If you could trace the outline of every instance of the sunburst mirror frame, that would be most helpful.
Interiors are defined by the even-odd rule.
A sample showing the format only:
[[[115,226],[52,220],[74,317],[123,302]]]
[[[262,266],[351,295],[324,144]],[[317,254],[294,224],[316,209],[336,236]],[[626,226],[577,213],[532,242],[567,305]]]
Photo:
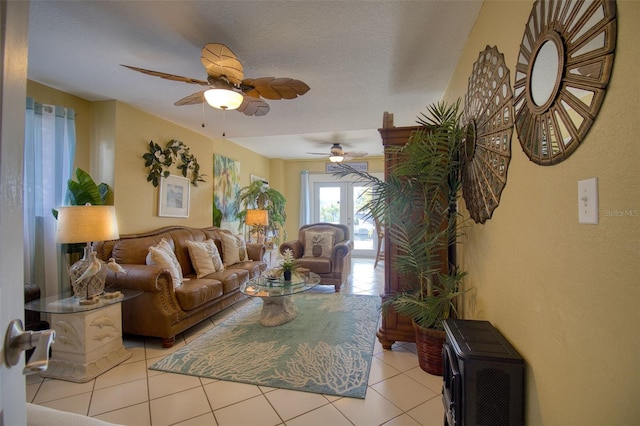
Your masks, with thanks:
[[[515,125],[522,148],[531,161],[540,165],[555,165],[568,158],[581,143],[592,125],[603,102],[613,65],[617,29],[615,0],[537,0],[534,4],[524,33],[518,57],[514,87],[515,99]]]
[[[507,172],[511,157],[511,142],[513,131],[513,96],[510,80],[510,72],[505,63],[503,54],[495,47],[487,47],[479,55],[478,60],[474,63],[466,94],[462,122],[466,125],[464,149],[461,155],[463,163],[462,176],[463,197],[468,211],[476,223],[483,223],[490,218],[499,204],[501,194],[507,182]]]

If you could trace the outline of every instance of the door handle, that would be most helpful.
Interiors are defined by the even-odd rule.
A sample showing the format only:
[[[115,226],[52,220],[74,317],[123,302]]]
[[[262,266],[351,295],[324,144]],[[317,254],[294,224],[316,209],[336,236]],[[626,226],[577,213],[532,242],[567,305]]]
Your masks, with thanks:
[[[31,331],[25,331],[21,320],[15,319],[10,322],[5,337],[4,348],[5,356],[5,360],[8,366],[15,366],[19,361],[21,352],[34,348],[35,350],[24,367],[23,372],[26,375],[44,371],[48,368],[49,358],[49,350],[55,339],[55,331],[50,329],[35,332]]]

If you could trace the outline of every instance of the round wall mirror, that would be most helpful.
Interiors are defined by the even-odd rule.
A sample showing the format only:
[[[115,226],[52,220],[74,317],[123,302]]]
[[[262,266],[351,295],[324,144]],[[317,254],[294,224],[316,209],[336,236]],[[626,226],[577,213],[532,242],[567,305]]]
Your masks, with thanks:
[[[534,105],[544,111],[554,99],[561,80],[562,73],[563,47],[556,33],[550,33],[553,37],[543,42],[538,50],[535,54],[531,74],[529,91]]]
[[[462,176],[463,197],[471,217],[478,223],[483,223],[492,216],[494,210],[499,205],[501,193],[507,181],[507,171],[511,156],[511,140],[513,132],[513,95],[510,84],[510,73],[504,62],[504,56],[496,48],[487,46],[479,55],[478,60],[474,63],[466,94],[462,121],[465,125]]]
[[[616,39],[616,6],[613,0],[596,0],[585,2],[568,2],[560,0],[537,0],[534,4],[526,26],[518,57],[514,89],[515,124],[522,149],[532,162],[542,165],[557,164],[570,156],[583,140],[601,107],[612,70]]]

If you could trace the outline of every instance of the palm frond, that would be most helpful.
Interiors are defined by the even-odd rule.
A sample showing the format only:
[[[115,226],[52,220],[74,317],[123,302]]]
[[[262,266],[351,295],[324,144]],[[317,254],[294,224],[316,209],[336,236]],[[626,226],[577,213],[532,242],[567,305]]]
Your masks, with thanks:
[[[463,133],[460,124],[459,102],[451,105],[442,102],[429,106],[426,113],[421,113],[417,120],[421,127],[414,131],[404,146],[386,146],[386,152],[398,159],[384,181],[366,172],[359,171],[344,163],[338,164],[337,177],[353,176],[370,187],[371,197],[361,208],[360,212],[374,217],[384,225],[386,234],[396,250],[392,252],[392,266],[402,277],[408,289],[384,303],[393,305],[398,313],[414,319],[419,325],[429,327],[440,327],[443,319],[456,312],[453,300],[461,295],[458,286],[465,274],[458,271],[457,266],[449,264],[448,248],[456,243],[461,235],[458,220],[457,204],[461,188],[461,162],[460,151],[462,147]]]

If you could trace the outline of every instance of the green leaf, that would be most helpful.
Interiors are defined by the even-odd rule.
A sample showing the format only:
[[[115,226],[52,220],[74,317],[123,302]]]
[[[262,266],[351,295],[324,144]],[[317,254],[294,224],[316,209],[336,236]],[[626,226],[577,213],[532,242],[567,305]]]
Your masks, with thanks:
[[[100,198],[102,202],[103,205],[113,205],[114,202],[113,197],[113,192],[111,188],[108,184],[104,183],[99,183],[98,188],[100,194]]]
[[[68,182],[68,188],[72,195],[76,205],[84,205],[88,203],[92,205],[102,205],[102,198],[98,187],[89,174],[80,168],[76,168],[76,173],[77,182],[70,179]]]

